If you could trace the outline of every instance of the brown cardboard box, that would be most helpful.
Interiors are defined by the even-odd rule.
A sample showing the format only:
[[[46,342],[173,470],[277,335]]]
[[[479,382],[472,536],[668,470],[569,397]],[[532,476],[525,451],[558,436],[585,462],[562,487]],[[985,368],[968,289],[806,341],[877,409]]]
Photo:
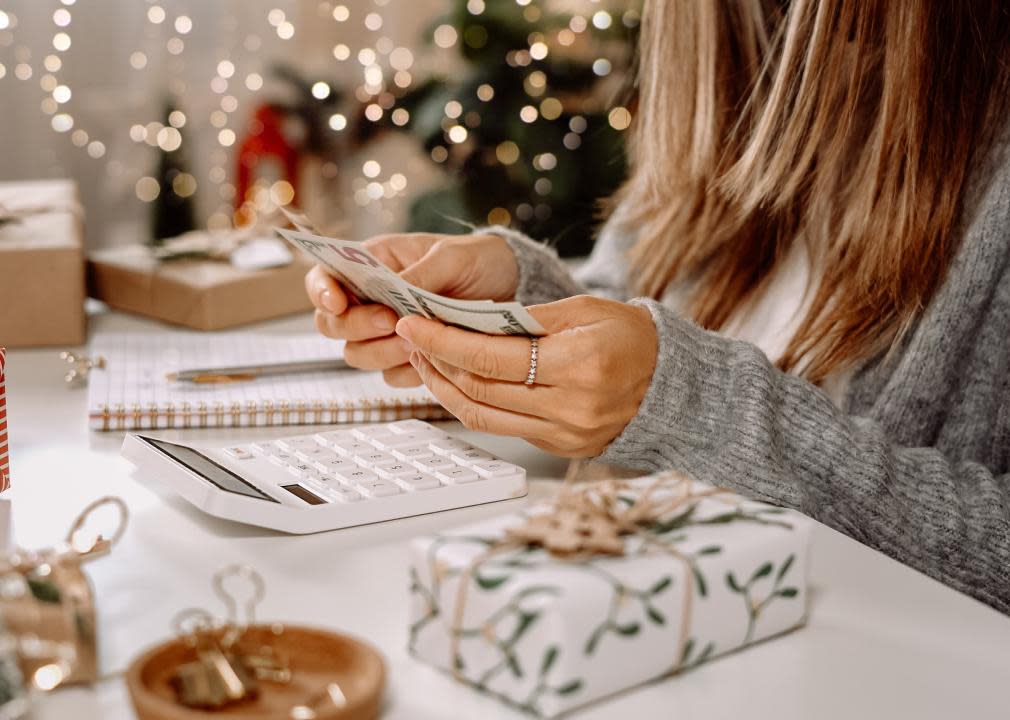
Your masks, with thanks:
[[[312,264],[300,256],[287,266],[261,270],[241,270],[222,260],[187,260],[157,261],[146,246],[134,245],[92,252],[88,259],[88,294],[114,308],[201,330],[216,330],[310,310],[312,306],[304,289],[304,277]]]
[[[85,336],[83,226],[75,182],[68,180],[48,180],[0,183],[0,216],[6,211],[19,216],[19,220],[0,225],[0,344],[9,347],[44,346],[72,346],[82,344]]]

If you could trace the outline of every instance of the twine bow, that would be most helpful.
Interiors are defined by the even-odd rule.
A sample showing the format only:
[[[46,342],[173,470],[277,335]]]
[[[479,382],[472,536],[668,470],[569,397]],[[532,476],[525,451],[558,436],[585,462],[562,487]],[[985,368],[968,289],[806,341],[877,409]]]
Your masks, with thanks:
[[[288,221],[279,209],[272,212],[258,214],[252,223],[226,230],[198,230],[185,233],[177,237],[164,240],[162,244],[153,250],[154,257],[161,261],[170,261],[186,259],[207,259],[227,261],[238,248],[255,239],[274,236],[274,227],[288,225]]]
[[[458,681],[463,679],[457,661],[468,587],[476,568],[494,556],[524,547],[541,547],[556,558],[571,561],[599,555],[622,556],[626,550],[623,538],[630,535],[637,536],[648,546],[671,556],[680,562],[684,569],[683,607],[676,657],[669,674],[679,673],[683,666],[691,622],[694,578],[689,558],[670,545],[657,539],[649,528],[665,518],[700,500],[728,492],[720,487],[696,491],[688,478],[673,472],[662,473],[641,492],[628,479],[607,478],[592,482],[576,483],[583,461],[575,461],[571,465],[564,481],[547,511],[530,516],[522,524],[507,530],[504,537],[469,563],[461,575],[452,625],[451,648],[453,675]]]

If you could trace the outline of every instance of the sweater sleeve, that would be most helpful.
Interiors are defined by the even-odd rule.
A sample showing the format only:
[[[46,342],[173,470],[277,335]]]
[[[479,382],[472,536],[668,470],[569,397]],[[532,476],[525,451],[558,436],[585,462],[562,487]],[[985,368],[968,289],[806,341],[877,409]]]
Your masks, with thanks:
[[[659,335],[659,354],[653,380],[636,416],[599,458],[606,462],[651,470],[671,468],[755,498],[796,509],[1006,613],[1010,613],[1010,475],[995,476],[989,469],[973,462],[954,463],[933,447],[897,447],[871,420],[849,416],[835,406],[822,391],[801,378],[778,371],[757,347],[703,330],[652,300],[633,300],[650,310]]]
[[[480,228],[474,232],[498,235],[508,242],[516,258],[519,274],[516,299],[524,305],[541,304],[581,294],[591,294],[622,301],[627,299],[627,252],[635,238],[619,221],[619,213],[615,212],[602,227],[592,253],[579,270],[573,273],[568,265],[546,244],[533,240],[522,233],[502,226]]]

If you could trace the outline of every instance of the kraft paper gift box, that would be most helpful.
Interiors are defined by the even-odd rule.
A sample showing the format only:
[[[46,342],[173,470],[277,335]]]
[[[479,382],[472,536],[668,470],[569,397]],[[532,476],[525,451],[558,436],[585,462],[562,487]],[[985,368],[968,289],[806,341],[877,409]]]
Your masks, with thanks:
[[[85,336],[83,231],[82,214],[78,201],[76,184],[68,179],[0,183],[0,343],[8,348],[34,346],[70,346],[82,344]]]
[[[185,259],[162,261],[155,258],[150,248],[139,245],[97,251],[90,254],[88,261],[88,278],[89,294],[114,308],[200,330],[218,330],[310,310],[312,306],[304,287],[304,277],[312,263],[299,256],[287,265],[259,270],[239,269],[226,261],[206,259]]]
[[[510,542],[505,533],[522,525],[526,516],[549,516],[536,508],[530,514],[510,516],[414,541],[411,551],[411,610],[408,647],[415,657],[452,673],[459,680],[535,715],[549,718],[620,691],[675,673],[799,626],[806,620],[808,548],[812,523],[802,515],[724,493],[685,480],[691,498],[666,515],[634,533],[620,536],[624,556],[577,555],[565,559],[532,544]],[[630,507],[657,476],[632,480],[620,496]]]

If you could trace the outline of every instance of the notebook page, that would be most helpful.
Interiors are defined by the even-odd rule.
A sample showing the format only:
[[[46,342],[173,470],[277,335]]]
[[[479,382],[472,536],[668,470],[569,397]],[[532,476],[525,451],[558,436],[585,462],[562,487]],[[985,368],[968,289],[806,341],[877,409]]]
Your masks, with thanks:
[[[394,417],[439,417],[445,414],[426,388],[406,389],[392,388],[385,384],[380,373],[354,370],[286,374],[233,383],[203,384],[167,381],[166,374],[187,369],[339,358],[343,344],[315,334],[277,335],[246,333],[218,333],[163,332],[159,333],[99,333],[91,343],[90,353],[105,358],[105,369],[92,369],[89,379],[89,418],[92,428],[113,430],[170,427],[221,427],[326,423],[379,420]]]

